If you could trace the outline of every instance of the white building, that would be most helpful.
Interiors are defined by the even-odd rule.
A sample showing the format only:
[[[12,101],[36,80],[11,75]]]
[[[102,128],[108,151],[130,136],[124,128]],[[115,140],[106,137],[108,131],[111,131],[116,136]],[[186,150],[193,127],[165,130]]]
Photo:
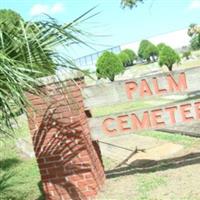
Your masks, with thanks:
[[[187,29],[182,29],[184,30],[179,30],[177,31],[164,34],[148,38],[141,38],[141,40],[131,43],[120,45],[122,51],[123,50],[129,48],[137,52],[139,47],[140,41],[144,39],[146,39],[150,41],[154,44],[156,45],[160,43],[164,43],[170,46],[175,49],[178,49],[184,46],[188,46],[191,38],[187,35]]]
[[[118,53],[123,50],[128,48],[133,50],[137,53],[141,40],[146,39],[150,41],[154,44],[156,45],[160,43],[164,43],[170,46],[175,49],[180,49],[181,47],[188,46],[189,44],[190,38],[187,34],[187,29],[184,29],[176,31],[168,33],[167,33],[152,37],[148,38],[142,38],[138,41],[130,43],[120,45],[106,50],[111,51],[115,53]],[[77,65],[78,66],[85,69],[95,70],[95,64],[98,58],[101,54],[103,51],[99,52],[92,54],[76,59],[75,61]]]

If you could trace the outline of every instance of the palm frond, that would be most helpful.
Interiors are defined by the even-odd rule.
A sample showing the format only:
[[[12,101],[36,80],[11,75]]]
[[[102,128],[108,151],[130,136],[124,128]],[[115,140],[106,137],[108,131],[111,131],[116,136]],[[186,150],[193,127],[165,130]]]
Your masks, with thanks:
[[[63,56],[62,53],[56,50],[61,47],[68,50],[73,44],[80,44],[92,48],[86,41],[83,31],[79,28],[80,24],[97,15],[99,13],[91,13],[94,11],[95,7],[90,9],[71,22],[63,25],[57,23],[57,21],[49,16],[45,20],[39,21],[32,21],[26,22],[21,19],[17,26],[9,20],[2,20],[0,23],[0,121],[0,132],[5,135],[7,132],[7,128],[12,129],[12,121],[16,119],[17,114],[16,110],[22,110],[22,112],[26,112],[26,107],[29,103],[26,98],[25,91],[28,91],[33,93],[37,93],[37,87],[38,81],[36,78],[55,74],[56,68],[61,66],[62,67],[78,70],[80,70],[73,62],[71,58]]]

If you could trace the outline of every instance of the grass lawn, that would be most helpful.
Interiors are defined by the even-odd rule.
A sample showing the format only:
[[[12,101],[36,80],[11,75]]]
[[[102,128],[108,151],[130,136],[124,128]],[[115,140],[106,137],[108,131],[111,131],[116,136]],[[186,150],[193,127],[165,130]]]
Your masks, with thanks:
[[[142,65],[136,65],[132,67],[128,68],[127,69],[128,73],[134,74],[133,75],[133,77],[148,73],[151,71],[158,70],[161,72],[163,71],[167,72],[168,70],[166,66],[165,66],[161,68],[156,61],[155,63],[153,63]],[[181,61],[179,64],[175,64],[173,68],[174,70],[179,69],[192,67],[196,67],[200,66],[200,57],[199,58],[199,59],[182,60]],[[200,56],[200,54],[200,52],[195,52],[195,56],[196,54]]]
[[[41,191],[40,182],[40,177],[37,165],[35,159],[28,159],[30,160],[20,158],[18,151],[15,145],[16,140],[19,138],[27,137],[29,133],[27,121],[24,117],[20,117],[19,120],[20,127],[16,129],[16,133],[14,138],[8,138],[5,140],[0,142],[0,192],[2,200],[41,200],[43,199]],[[156,188],[158,184],[164,184],[165,180],[162,178],[156,177],[153,175],[143,175],[141,174],[136,176],[136,178],[140,184],[137,187],[137,191],[140,195],[139,194],[140,199],[145,199],[145,198],[152,187]],[[187,136],[177,135],[166,133],[154,131],[144,131],[140,133],[138,133],[143,135],[182,144],[186,146],[186,147],[191,145],[197,140]],[[119,111],[128,109],[133,108],[137,109],[147,107],[150,105],[141,101],[136,104],[132,105],[125,105],[118,107]],[[106,169],[111,169],[110,166],[113,165],[113,161],[104,157],[104,164]],[[97,111],[97,115],[105,114],[106,111],[108,114],[117,110],[111,107],[109,111],[106,107],[105,110]],[[147,191],[144,193],[143,191]]]
[[[138,194],[136,200],[145,200],[149,199],[149,194],[150,194],[152,190],[154,190],[160,186],[162,185],[166,185],[167,181],[167,178],[162,176],[157,176],[153,173],[148,173],[150,174],[136,174],[136,179],[138,184],[136,189]]]
[[[190,147],[198,141],[200,141],[200,139],[195,138],[184,135],[177,134],[173,134],[165,132],[157,131],[143,131],[137,134],[139,134],[145,136],[156,138],[160,140],[163,140],[179,144],[183,145],[185,147]]]
[[[130,111],[142,109],[149,108],[155,106],[157,106],[169,103],[173,100],[167,99],[165,99],[157,97],[155,98],[150,99],[152,100],[138,100],[133,102],[129,102],[117,104],[110,106],[104,106],[96,108],[95,107],[92,111],[93,116],[95,117],[112,114],[115,113]]]
[[[15,137],[11,138],[7,138],[4,140],[0,140],[0,200],[40,200],[44,199],[42,195],[41,189],[40,176],[37,164],[35,159],[25,159],[21,158],[15,144],[16,144],[17,139],[29,136],[29,131],[27,121],[25,117],[19,117],[19,121],[20,127],[15,129]],[[92,110],[93,116],[98,116],[107,115],[112,113],[116,113],[124,111],[135,110],[152,107],[170,102],[172,100],[163,99],[159,97],[150,101],[146,100],[126,103],[113,106],[106,106]],[[164,185],[166,183],[166,179],[162,177],[158,177],[151,173],[149,174],[138,174],[134,176],[138,183],[135,189],[139,195],[137,199],[146,200],[150,191],[160,185]],[[181,144],[188,148],[195,143],[196,139],[186,136],[155,131],[144,131],[139,133],[139,134]],[[160,69],[156,62],[154,64],[135,66],[129,69],[133,75],[142,73],[147,72],[151,69]],[[183,67],[200,66],[200,60],[193,60],[189,61],[185,61],[182,65]],[[113,161],[103,157],[104,163],[106,169],[109,169]],[[90,83],[94,83],[94,81],[90,81]],[[195,52],[196,55],[200,52]]]
[[[29,133],[27,121],[23,117],[19,119],[20,128],[16,128],[15,138],[8,138],[0,142],[0,199],[3,200],[43,200],[42,195],[40,189],[40,177],[36,161],[35,159],[23,159],[21,158],[15,145],[17,139],[20,138],[26,137]]]

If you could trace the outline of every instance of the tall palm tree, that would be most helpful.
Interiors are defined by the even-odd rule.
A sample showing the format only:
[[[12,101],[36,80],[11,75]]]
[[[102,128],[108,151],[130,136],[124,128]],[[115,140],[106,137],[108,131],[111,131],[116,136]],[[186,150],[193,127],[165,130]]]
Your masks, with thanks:
[[[79,25],[87,19],[95,15],[90,13],[95,9],[92,8],[76,19],[69,23],[63,24],[58,24],[55,19],[48,16],[43,21],[27,22],[19,18],[16,25],[12,20],[1,19],[0,22],[0,131],[3,133],[8,133],[4,128],[12,128],[11,124],[11,120],[17,116],[14,108],[18,108],[25,112],[26,112],[25,105],[28,104],[24,91],[28,91],[37,92],[35,88],[38,82],[38,80],[34,78],[49,75],[55,73],[55,69],[59,66],[70,68],[77,69],[72,60],[68,57],[63,56],[57,49],[61,47],[67,50],[74,44],[81,44],[88,45],[84,41],[84,37],[87,33],[80,30]]]

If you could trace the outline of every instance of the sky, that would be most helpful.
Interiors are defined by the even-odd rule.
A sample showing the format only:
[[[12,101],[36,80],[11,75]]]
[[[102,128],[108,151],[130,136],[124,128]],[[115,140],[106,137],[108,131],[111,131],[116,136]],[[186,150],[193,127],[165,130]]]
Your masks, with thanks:
[[[17,12],[26,20],[34,20],[42,13],[46,13],[55,18],[60,23],[69,22],[82,14],[92,7],[97,6],[93,12],[93,14],[98,13],[98,14],[84,23],[80,28],[92,34],[90,38],[85,38],[92,48],[88,48],[84,46],[79,47],[75,46],[70,49],[69,54],[75,58],[76,58],[108,48],[119,45],[144,39],[161,34],[187,28],[192,23],[200,23],[200,0],[144,0],[143,4],[139,3],[137,7],[131,10],[127,8],[123,10],[120,6],[120,0],[0,0],[0,9],[11,9]]]

